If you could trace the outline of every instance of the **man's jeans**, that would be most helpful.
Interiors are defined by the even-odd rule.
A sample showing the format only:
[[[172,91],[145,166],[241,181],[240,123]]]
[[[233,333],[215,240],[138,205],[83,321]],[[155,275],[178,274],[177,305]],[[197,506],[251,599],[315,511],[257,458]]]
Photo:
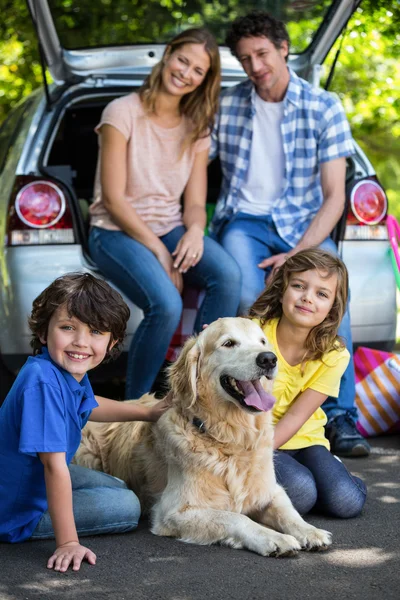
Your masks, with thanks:
[[[178,326],[182,312],[182,298],[163,267],[153,253],[144,245],[120,231],[114,231],[93,227],[90,232],[89,243],[91,255],[105,277],[112,282],[137,306],[143,310],[144,317],[134,335],[129,348],[126,383],[126,398],[138,398],[150,390],[165,358],[171,339]],[[196,318],[194,329],[195,333],[199,333],[204,325],[212,322],[220,317],[235,316],[238,309],[241,285],[240,269],[230,255],[214,240],[205,236],[203,257],[195,267],[189,269],[183,277],[185,284],[206,290],[205,296]],[[171,253],[174,249],[186,230],[182,225],[160,238]]]
[[[291,247],[280,237],[270,216],[255,216],[239,212],[223,229],[220,236],[220,243],[238,263],[242,274],[242,289],[239,314],[246,314],[253,303],[265,287],[265,279],[268,272],[257,267],[258,263],[271,256],[290,251]],[[329,420],[338,415],[348,413],[355,421],[357,417],[357,410],[355,406],[355,379],[349,309],[347,309],[337,333],[346,341],[346,346],[350,353],[351,357],[349,364],[341,379],[339,397],[337,398],[329,397],[322,406]],[[336,245],[331,238],[327,238],[319,247],[338,255],[338,251]]]
[[[129,490],[124,481],[104,473],[76,465],[69,465],[72,485],[73,503],[73,509],[76,528],[79,536],[87,536],[108,533],[122,533],[130,531],[137,527],[141,509],[139,501],[133,491]],[[46,510],[32,535],[32,539],[54,539],[54,533],[49,512]]]

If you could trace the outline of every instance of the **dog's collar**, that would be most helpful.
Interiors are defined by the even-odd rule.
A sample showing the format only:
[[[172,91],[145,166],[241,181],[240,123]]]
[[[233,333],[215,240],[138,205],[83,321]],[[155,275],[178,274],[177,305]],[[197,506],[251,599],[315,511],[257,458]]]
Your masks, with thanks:
[[[204,422],[199,418],[195,416],[192,420],[192,424],[198,429],[200,433],[204,433],[206,432],[206,428]]]

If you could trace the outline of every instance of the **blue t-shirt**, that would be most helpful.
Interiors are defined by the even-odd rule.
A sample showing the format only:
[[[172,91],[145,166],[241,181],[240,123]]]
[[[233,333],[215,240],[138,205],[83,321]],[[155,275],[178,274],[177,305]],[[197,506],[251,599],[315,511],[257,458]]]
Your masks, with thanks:
[[[86,374],[79,384],[74,377],[51,360],[47,348],[44,347],[41,354],[27,359],[0,410],[0,541],[15,542],[23,541],[31,536],[43,514],[48,509],[44,473],[44,467],[36,453],[42,452],[65,452],[67,465],[71,461],[81,441],[81,430],[86,423],[94,407],[98,406]]]

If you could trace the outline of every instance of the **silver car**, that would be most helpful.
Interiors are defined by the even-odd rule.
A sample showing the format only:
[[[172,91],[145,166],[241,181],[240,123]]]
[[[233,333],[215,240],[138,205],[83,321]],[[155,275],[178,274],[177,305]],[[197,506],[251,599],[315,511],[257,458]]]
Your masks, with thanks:
[[[216,7],[206,0],[187,0],[183,9],[171,8],[150,1],[141,6],[122,0],[90,4],[87,0],[74,0],[68,3],[58,0],[27,0],[42,49],[42,56],[54,80],[52,85],[36,91],[14,109],[0,128],[0,363],[1,396],[5,394],[10,381],[30,353],[30,333],[27,323],[33,300],[56,277],[71,271],[88,271],[99,274],[89,254],[87,243],[88,219],[97,155],[97,141],[94,129],[106,104],[116,97],[138,88],[154,64],[160,60],[167,40],[182,28],[204,24],[210,28],[222,44],[231,17],[228,3],[220,2]],[[357,153],[347,161],[347,209],[333,234],[350,274],[352,331],[355,344],[390,349],[395,343],[396,315],[396,295],[388,248],[388,238],[385,223],[388,200],[366,155],[357,146]],[[251,8],[263,8],[288,21],[291,35],[291,23],[304,28],[294,41],[289,63],[299,75],[319,85],[320,66],[358,3],[353,0],[326,0],[322,2],[289,0],[254,2],[239,0],[235,6],[235,16],[246,14]],[[224,86],[233,85],[243,80],[244,73],[227,48],[220,47]],[[215,204],[221,178],[218,162],[213,162],[209,171],[209,205]],[[132,310],[125,350],[142,316],[141,311],[128,302]],[[118,363],[94,373],[99,379],[123,373],[123,357]]]

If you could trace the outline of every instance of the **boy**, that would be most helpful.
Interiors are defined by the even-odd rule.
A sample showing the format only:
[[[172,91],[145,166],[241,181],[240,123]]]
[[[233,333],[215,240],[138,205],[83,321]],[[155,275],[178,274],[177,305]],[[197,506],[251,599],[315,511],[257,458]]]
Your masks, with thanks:
[[[136,527],[140,514],[140,504],[134,493],[120,480],[108,475],[73,465],[68,467],[80,443],[82,429],[89,418],[94,421],[124,421],[133,420],[156,421],[167,408],[165,399],[152,407],[122,403],[94,395],[86,373],[100,364],[104,359],[114,358],[119,353],[130,311],[120,295],[105,282],[86,273],[71,273],[58,278],[35,299],[29,321],[34,352],[22,368],[0,411],[0,541],[17,542],[32,538],[38,539],[55,538],[56,548],[46,566],[64,572],[72,565],[73,570],[79,570],[82,560],[95,564],[97,556],[79,543],[78,533],[85,535],[130,531]]]

